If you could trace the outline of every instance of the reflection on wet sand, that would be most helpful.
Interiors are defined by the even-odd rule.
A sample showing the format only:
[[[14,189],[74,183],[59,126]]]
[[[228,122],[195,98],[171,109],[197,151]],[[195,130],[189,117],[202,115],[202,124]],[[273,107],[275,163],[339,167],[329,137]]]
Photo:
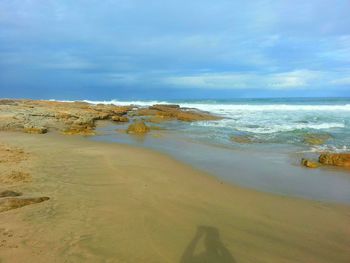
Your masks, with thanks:
[[[196,233],[194,237],[189,244],[185,250],[182,256],[180,263],[216,263],[234,263],[236,262],[228,249],[225,247],[220,238],[219,230],[217,228],[210,226],[198,226]],[[204,246],[204,251],[199,253],[195,253],[198,248],[199,244],[201,240],[203,240]]]

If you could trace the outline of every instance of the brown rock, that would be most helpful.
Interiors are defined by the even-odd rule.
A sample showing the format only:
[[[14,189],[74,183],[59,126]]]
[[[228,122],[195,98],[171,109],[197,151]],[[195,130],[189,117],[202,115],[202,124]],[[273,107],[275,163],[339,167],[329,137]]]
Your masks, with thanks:
[[[350,168],[350,153],[324,153],[319,156],[319,162],[326,165],[339,166],[343,167]]]
[[[43,202],[49,200],[49,197],[28,198],[22,198],[8,197],[10,198],[5,198],[0,200],[0,212],[4,212],[10,210],[19,208],[25,206],[37,203]]]
[[[150,130],[150,128],[142,121],[137,121],[137,122],[130,124],[127,130],[127,133],[136,134],[144,134],[149,132]]]
[[[170,117],[164,116],[155,116],[153,117],[152,117],[148,119],[147,118],[147,122],[156,123],[160,123],[168,121],[171,121],[175,119]]]
[[[308,160],[303,158],[301,161],[301,164],[306,167],[309,168],[318,168],[320,165],[320,163]]]
[[[22,100],[2,100],[0,103],[0,130],[18,131],[22,131],[30,133],[45,133],[49,130],[54,130],[63,131],[67,134],[77,134],[90,135],[93,133],[89,130],[94,130],[96,120],[110,119],[114,116],[122,116],[128,113],[134,107],[128,106],[102,105],[95,105],[82,102],[68,102],[46,101]]]
[[[88,128],[82,127],[84,128],[79,128],[75,127],[77,128],[69,128],[63,131],[62,130],[62,134],[67,135],[77,135],[88,136],[92,136],[96,134],[92,128]]]
[[[180,109],[180,106],[175,104],[156,104],[154,105],[149,107],[149,109],[154,109],[159,110],[170,109],[168,108],[173,109]]]
[[[116,122],[129,122],[129,121],[128,117],[124,116],[112,116],[111,119]]]
[[[48,132],[47,128],[43,127],[27,126],[24,127],[24,132],[32,134],[44,134]]]
[[[171,119],[171,118],[176,119],[182,121],[190,122],[194,121],[213,120],[217,120],[221,118],[208,113],[193,109],[187,109],[181,108],[177,105],[154,105],[146,109],[138,109],[136,113],[139,116],[156,116]]]

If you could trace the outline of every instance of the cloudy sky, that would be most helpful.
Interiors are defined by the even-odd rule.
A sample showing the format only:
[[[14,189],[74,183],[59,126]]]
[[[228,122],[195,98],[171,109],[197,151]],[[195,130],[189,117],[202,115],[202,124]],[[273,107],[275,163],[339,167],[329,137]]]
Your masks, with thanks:
[[[199,98],[311,96],[350,96],[350,0],[248,0],[244,1],[226,0],[103,0],[0,0],[0,97],[19,97],[73,99],[116,99]]]

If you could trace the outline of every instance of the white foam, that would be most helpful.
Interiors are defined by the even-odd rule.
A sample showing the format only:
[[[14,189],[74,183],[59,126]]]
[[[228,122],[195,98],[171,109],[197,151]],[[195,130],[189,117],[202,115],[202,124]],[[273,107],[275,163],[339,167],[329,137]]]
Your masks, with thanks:
[[[223,114],[231,112],[259,112],[266,111],[270,112],[279,111],[350,111],[350,104],[338,105],[308,105],[286,104],[262,104],[258,105],[246,104],[223,104],[195,103],[176,103],[183,107],[194,108],[219,114]],[[152,100],[154,101],[144,101],[140,100],[132,101],[126,101],[116,100],[111,100],[98,101],[90,100],[81,100],[81,101],[93,104],[103,104],[124,105],[128,105],[149,106],[155,104],[172,104],[175,102]],[[61,101],[70,102],[74,102],[67,100],[59,100]],[[53,98],[52,101],[56,101]]]

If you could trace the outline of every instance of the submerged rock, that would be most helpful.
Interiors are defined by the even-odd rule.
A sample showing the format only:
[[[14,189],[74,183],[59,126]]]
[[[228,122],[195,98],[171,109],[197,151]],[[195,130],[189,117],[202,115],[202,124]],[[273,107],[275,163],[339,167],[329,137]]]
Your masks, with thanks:
[[[130,124],[127,130],[127,133],[138,134],[144,134],[149,132],[150,130],[150,128],[142,121],[137,121],[137,122]]]
[[[12,197],[21,196],[22,194],[22,193],[9,190],[5,190],[1,192],[0,193],[0,198],[7,197]]]
[[[95,134],[94,130],[90,129],[79,129],[69,128],[71,129],[67,129],[62,132],[62,134],[67,135],[75,135],[90,136],[95,135]]]
[[[320,167],[321,164],[317,162],[316,162],[306,159],[303,158],[301,161],[301,164],[306,167],[309,168],[316,168]]]
[[[253,143],[253,140],[251,136],[245,135],[241,135],[243,136],[231,136],[231,141],[238,143]]]
[[[329,134],[308,134],[304,136],[304,143],[306,143],[310,145],[321,145],[325,143],[330,139],[333,137]]]
[[[338,166],[343,167],[350,168],[350,153],[324,153],[319,156],[319,162],[326,165]]]
[[[0,200],[0,212],[4,212],[10,210],[19,208],[25,206],[29,205],[46,201],[50,199],[49,197],[45,197],[29,198],[23,198],[9,197]]]

